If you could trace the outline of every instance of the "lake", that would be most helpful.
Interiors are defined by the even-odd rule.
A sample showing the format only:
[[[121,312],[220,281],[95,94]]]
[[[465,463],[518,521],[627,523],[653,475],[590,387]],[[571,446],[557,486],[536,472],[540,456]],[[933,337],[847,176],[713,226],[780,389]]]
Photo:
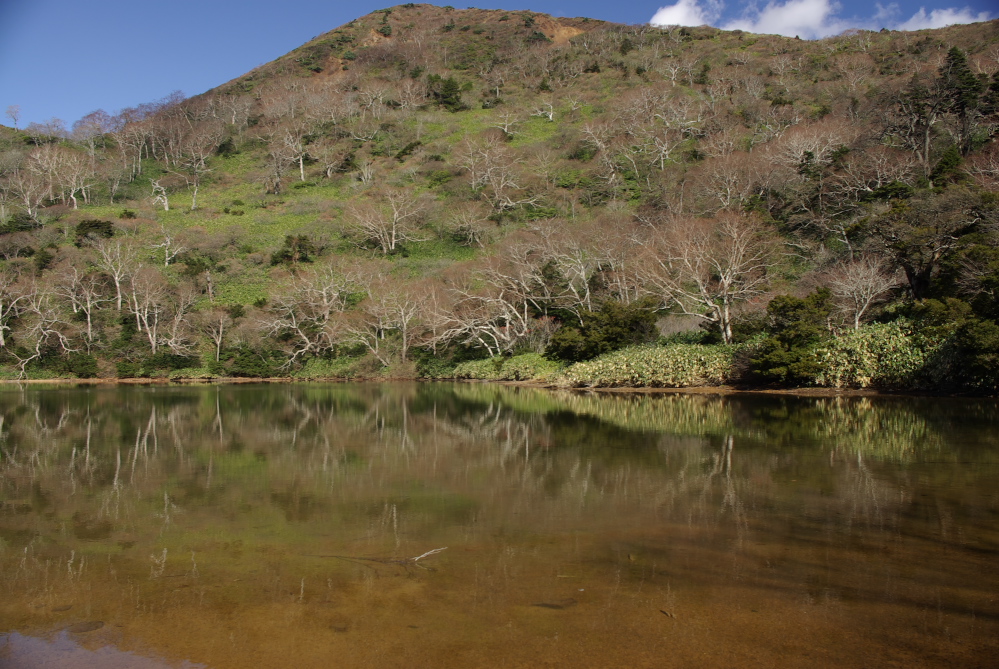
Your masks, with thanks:
[[[993,666],[999,651],[999,404],[996,400],[895,397],[802,397],[782,395],[589,394],[483,384],[313,384],[287,385],[63,387],[7,386],[0,389],[0,667],[308,667],[477,666],[638,667]]]

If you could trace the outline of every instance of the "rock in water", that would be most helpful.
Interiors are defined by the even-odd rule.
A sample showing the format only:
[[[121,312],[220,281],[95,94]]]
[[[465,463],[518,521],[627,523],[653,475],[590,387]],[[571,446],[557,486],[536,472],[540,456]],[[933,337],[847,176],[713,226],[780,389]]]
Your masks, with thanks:
[[[88,621],[79,623],[78,623],[67,628],[67,631],[74,633],[84,633],[98,630],[104,626],[104,621]]]
[[[533,606],[544,608],[559,610],[565,609],[576,605],[577,601],[572,598],[568,598],[549,602],[542,602],[533,604]]]

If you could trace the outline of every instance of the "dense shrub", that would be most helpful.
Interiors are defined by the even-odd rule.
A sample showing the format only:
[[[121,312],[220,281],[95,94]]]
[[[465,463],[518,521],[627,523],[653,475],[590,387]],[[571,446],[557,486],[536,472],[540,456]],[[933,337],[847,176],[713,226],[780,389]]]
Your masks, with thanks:
[[[829,322],[833,308],[831,292],[828,288],[820,288],[804,298],[785,295],[775,297],[767,307],[767,336],[762,342],[752,360],[752,373],[762,381],[786,385],[801,385],[810,383],[820,371],[813,352],[816,346],[830,337]]]
[[[33,371],[32,377],[37,377],[37,372],[43,370],[63,377],[72,376],[79,378],[95,378],[99,372],[97,359],[93,355],[82,352],[73,352],[62,354],[52,351],[33,363],[30,367]]]
[[[439,75],[430,75],[428,78],[428,87],[432,98],[441,106],[451,112],[457,112],[467,110],[469,107],[462,101],[461,94],[461,86],[453,77],[443,78]]]
[[[312,241],[308,236],[302,235],[287,235],[281,248],[272,255],[271,265],[285,264],[292,265],[299,263],[311,263],[316,253],[316,248]]]
[[[500,371],[503,365],[504,358],[500,356],[492,358],[468,361],[458,364],[455,368],[453,374],[455,379],[495,380],[500,378]]]
[[[259,378],[268,378],[278,375],[277,365],[267,356],[252,350],[243,348],[239,350],[233,358],[228,372],[234,377]]]
[[[453,378],[462,379],[489,380],[512,380],[516,381],[549,379],[561,368],[560,364],[546,359],[538,353],[528,353],[508,358],[500,356],[486,359],[469,361],[458,364],[453,370]]]
[[[480,360],[486,357],[486,353],[481,349],[462,344],[451,347],[444,350],[418,347],[410,350],[410,358],[415,362],[417,377],[427,379],[454,379],[456,367],[463,362]]]
[[[80,352],[68,354],[65,361],[66,370],[80,378],[95,378],[98,374],[98,363],[96,358],[92,355]]]
[[[628,346],[651,342],[658,334],[655,326],[656,314],[653,301],[641,301],[626,305],[614,300],[606,300],[596,311],[584,311],[581,315],[582,325],[563,325],[554,335],[545,352],[547,357],[567,362],[580,362]]]
[[[170,352],[161,352],[150,356],[141,362],[140,367],[140,372],[142,376],[152,376],[161,370],[166,372],[188,368],[196,368],[201,366],[200,357],[196,355],[183,355]]]
[[[577,387],[683,387],[722,384],[730,379],[737,347],[719,345],[709,346],[690,344],[675,344],[667,346],[644,346],[628,348],[604,355],[594,360],[575,364],[566,369],[559,380],[566,385]]]
[[[116,362],[116,374],[118,378],[137,378],[140,374],[140,368],[139,364],[131,361],[123,361]]]
[[[868,325],[838,337],[812,351],[812,359],[818,371],[809,381],[816,385],[840,388],[864,388],[873,387],[889,389],[915,388],[921,384],[927,362],[939,346],[931,340],[915,334],[910,323],[902,321],[892,323]]]
[[[82,246],[85,240],[90,239],[105,238],[109,238],[114,236],[114,228],[112,222],[105,220],[89,219],[80,221],[75,228],[74,236],[76,246]]]
[[[417,377],[424,379],[443,379],[454,378],[454,374],[456,365],[453,361],[433,356],[415,358]]]
[[[502,365],[499,378],[505,380],[542,380],[549,377],[560,369],[561,365],[545,358],[541,355],[536,353],[528,353],[507,359]]]
[[[968,389],[994,392],[999,389],[999,324],[988,320],[970,319],[957,328],[952,340],[962,364],[959,366],[960,374],[954,373]]]
[[[24,212],[16,212],[10,217],[6,223],[0,226],[0,234],[3,234],[33,230],[41,227],[41,224],[30,215]]]

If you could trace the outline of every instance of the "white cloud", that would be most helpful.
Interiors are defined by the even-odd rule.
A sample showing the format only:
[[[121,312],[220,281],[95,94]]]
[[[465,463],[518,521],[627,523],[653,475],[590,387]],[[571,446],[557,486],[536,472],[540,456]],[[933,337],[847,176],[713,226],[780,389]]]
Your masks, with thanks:
[[[761,11],[753,8],[744,13],[741,18],[726,23],[723,27],[727,29],[739,29],[755,33],[778,34],[790,36],[796,35],[805,38],[816,38],[838,33],[856,24],[840,20],[835,16],[840,9],[840,4],[827,0],[788,0],[783,3],[771,1]]]
[[[719,20],[723,3],[716,0],[706,0],[702,3],[697,0],[680,0],[674,5],[661,7],[651,19],[649,24],[656,25],[664,25],[697,26],[714,23]]]
[[[914,30],[990,20],[993,16],[988,12],[974,12],[970,7],[934,9],[928,12],[923,7],[905,22],[898,22],[899,9],[897,3],[884,6],[878,3],[874,4],[875,14],[866,18],[838,16],[842,6],[834,0],[770,0],[762,9],[754,4],[750,5],[739,18],[721,22],[722,12],[725,6],[723,0],[680,0],[675,4],[660,8],[649,22],[654,25],[681,25],[692,26],[711,24],[730,30],[739,29],[756,33],[778,34],[812,39],[838,34],[850,28],[877,29],[884,27],[901,30]]]
[[[937,28],[957,24],[963,24],[990,20],[991,16],[988,12],[975,13],[968,7],[961,9],[954,8],[938,9],[931,10],[927,15],[926,9],[921,7],[910,19],[893,27],[900,30],[915,30]]]

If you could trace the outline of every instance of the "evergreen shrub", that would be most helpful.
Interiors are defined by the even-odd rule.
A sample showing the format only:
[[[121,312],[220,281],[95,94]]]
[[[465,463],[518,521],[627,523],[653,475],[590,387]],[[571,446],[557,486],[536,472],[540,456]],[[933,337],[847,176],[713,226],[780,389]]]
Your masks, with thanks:
[[[735,355],[740,347],[720,345],[708,346],[692,344],[673,344],[668,346],[636,346],[609,353],[590,361],[576,363],[565,370],[559,379],[563,384],[574,387],[682,387],[720,385],[731,379]]]
[[[915,334],[910,323],[902,320],[890,323],[866,325],[857,330],[849,332],[829,341],[812,352],[813,360],[819,372],[811,379],[815,385],[837,388],[863,388],[908,389],[920,387],[927,363],[940,346],[932,340]]]

